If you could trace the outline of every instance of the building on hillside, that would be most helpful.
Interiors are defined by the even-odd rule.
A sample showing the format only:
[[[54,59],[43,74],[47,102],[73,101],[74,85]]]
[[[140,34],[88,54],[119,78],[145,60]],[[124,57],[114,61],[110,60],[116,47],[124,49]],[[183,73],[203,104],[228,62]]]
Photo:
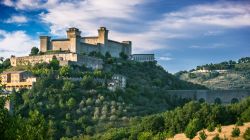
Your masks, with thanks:
[[[131,60],[137,61],[140,62],[154,62],[155,60],[154,54],[133,54],[131,58]]]
[[[57,58],[58,61],[61,66],[74,64],[75,65],[84,65],[89,68],[96,69],[102,69],[103,65],[103,60],[98,58],[83,55],[75,54],[77,53],[63,52],[57,52],[59,53],[51,54],[37,55],[33,56],[29,56],[19,57],[11,56],[10,60],[12,66],[25,65],[33,65],[37,63],[47,62],[48,64],[53,58]]]
[[[115,74],[112,76],[112,80],[108,82],[108,89],[112,91],[115,91],[117,89],[124,89],[126,86],[126,80],[127,80],[125,76],[119,74]]]
[[[112,40],[108,39],[108,31],[105,27],[101,27],[98,30],[98,36],[90,37],[82,37],[80,29],[74,28],[69,28],[67,31],[67,38],[57,39],[52,39],[48,36],[40,36],[40,55],[29,56],[19,57],[12,56],[10,60],[12,66],[24,65],[33,65],[36,63],[46,62],[50,62],[54,56],[58,59],[61,65],[68,65],[73,64],[80,65],[84,65],[89,68],[97,69],[101,69],[103,64],[103,60],[98,58],[88,56],[86,55],[92,52],[98,52],[104,55],[108,52],[113,57],[120,57],[120,53],[122,52],[128,56],[132,55],[131,54],[131,49],[132,45],[131,41],[125,41],[119,42]]]
[[[108,34],[109,30],[108,30],[104,27],[100,27],[98,30],[98,36],[87,37],[83,37],[81,36],[81,32],[79,29],[75,28],[69,28],[67,31],[67,38],[57,39],[52,39],[48,36],[40,36],[40,50],[41,52],[54,51],[67,51],[72,53],[76,53],[78,54],[83,53],[87,54],[94,51],[99,52],[104,55],[108,52],[110,53],[112,57],[119,57],[119,54],[122,52],[129,56],[131,55],[131,49],[132,45],[131,41],[124,41],[120,42],[108,39]]]
[[[1,80],[1,85],[3,85],[5,89],[10,91],[14,89],[18,90],[22,88],[26,88],[30,89],[36,81],[36,77],[32,76],[33,75],[29,72],[25,71],[10,71],[8,72],[6,71],[0,74]]]

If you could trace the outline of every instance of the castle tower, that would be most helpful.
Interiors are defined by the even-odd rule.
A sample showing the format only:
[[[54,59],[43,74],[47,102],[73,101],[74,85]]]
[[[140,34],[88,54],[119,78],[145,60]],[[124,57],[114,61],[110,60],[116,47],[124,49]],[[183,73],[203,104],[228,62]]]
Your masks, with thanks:
[[[108,33],[109,31],[105,28],[107,27],[100,27],[98,30],[98,37],[99,43],[105,45],[108,41]]]
[[[40,51],[43,52],[48,52],[46,51],[51,50],[50,39],[50,37],[48,36],[40,36]]]
[[[130,56],[132,51],[132,42],[130,41],[122,41],[122,43],[123,43],[125,47],[124,46],[124,50],[123,50],[126,55]]]
[[[69,28],[67,31],[67,37],[70,41],[70,51],[76,53],[77,53],[80,47],[80,43],[81,35],[80,37],[81,31],[80,33],[79,29],[72,27],[74,28]]]

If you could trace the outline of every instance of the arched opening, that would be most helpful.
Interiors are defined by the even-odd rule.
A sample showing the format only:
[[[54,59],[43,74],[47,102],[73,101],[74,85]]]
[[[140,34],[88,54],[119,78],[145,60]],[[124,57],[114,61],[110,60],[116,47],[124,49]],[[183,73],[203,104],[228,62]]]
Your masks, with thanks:
[[[220,98],[216,98],[214,101],[215,104],[221,104],[222,103]]]
[[[234,98],[231,100],[231,104],[238,103],[240,101],[236,98]]]
[[[204,103],[205,101],[205,99],[204,98],[200,98],[199,101],[200,103]]]

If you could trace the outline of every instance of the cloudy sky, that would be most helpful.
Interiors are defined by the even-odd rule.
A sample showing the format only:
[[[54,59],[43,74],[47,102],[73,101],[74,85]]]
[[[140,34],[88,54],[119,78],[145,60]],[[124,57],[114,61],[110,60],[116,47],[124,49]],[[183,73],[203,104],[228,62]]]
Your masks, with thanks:
[[[31,46],[35,46],[39,47],[39,35],[49,35],[55,38],[66,37],[66,29],[73,26],[79,28],[82,32],[82,36],[97,35],[97,29],[101,26],[105,26],[110,30],[109,37],[117,41],[128,40],[133,41],[133,53],[155,53],[157,61],[161,65],[168,71],[173,73],[182,70],[188,70],[202,64],[219,62],[227,60],[236,60],[242,57],[250,56],[250,1],[248,0],[187,0],[91,0],[34,0],[0,0],[0,56],[9,57],[13,54],[17,56],[27,55],[30,51]]]

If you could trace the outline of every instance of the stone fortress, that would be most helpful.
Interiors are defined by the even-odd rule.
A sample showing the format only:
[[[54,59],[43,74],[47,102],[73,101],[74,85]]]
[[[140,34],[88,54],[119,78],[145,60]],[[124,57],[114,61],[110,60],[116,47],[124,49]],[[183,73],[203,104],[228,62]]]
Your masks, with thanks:
[[[82,37],[79,29],[73,27],[67,30],[67,38],[57,39],[52,39],[48,36],[40,36],[40,55],[17,57],[13,56],[10,58],[12,66],[23,65],[33,65],[37,63],[46,62],[50,62],[55,56],[59,61],[61,65],[69,65],[71,64],[84,65],[87,67],[95,69],[102,69],[103,60],[98,58],[88,56],[89,53],[94,52],[98,52],[104,55],[108,52],[111,56],[116,58],[120,57],[120,53],[124,53],[132,60],[141,62],[148,61],[154,61],[154,55],[150,54],[133,55],[131,54],[132,50],[132,41],[124,41],[120,42],[108,39],[108,30],[104,27],[100,27],[98,30],[98,36],[88,37]]]
[[[74,28],[69,28],[67,31],[67,38],[61,39],[53,39],[51,40],[49,36],[40,36],[40,51],[42,52],[46,52],[50,50],[56,51],[67,51],[73,53],[79,53],[77,54],[83,53],[87,54],[94,51],[96,52],[100,52],[101,54],[105,55],[106,51],[110,53],[112,57],[119,57],[119,54],[122,52],[129,56],[131,55],[131,49],[132,45],[131,41],[127,41],[119,42],[111,40],[108,37],[108,33],[109,31],[104,27],[100,27],[98,30],[98,36],[88,37],[81,37],[81,31],[78,30],[80,29]]]

